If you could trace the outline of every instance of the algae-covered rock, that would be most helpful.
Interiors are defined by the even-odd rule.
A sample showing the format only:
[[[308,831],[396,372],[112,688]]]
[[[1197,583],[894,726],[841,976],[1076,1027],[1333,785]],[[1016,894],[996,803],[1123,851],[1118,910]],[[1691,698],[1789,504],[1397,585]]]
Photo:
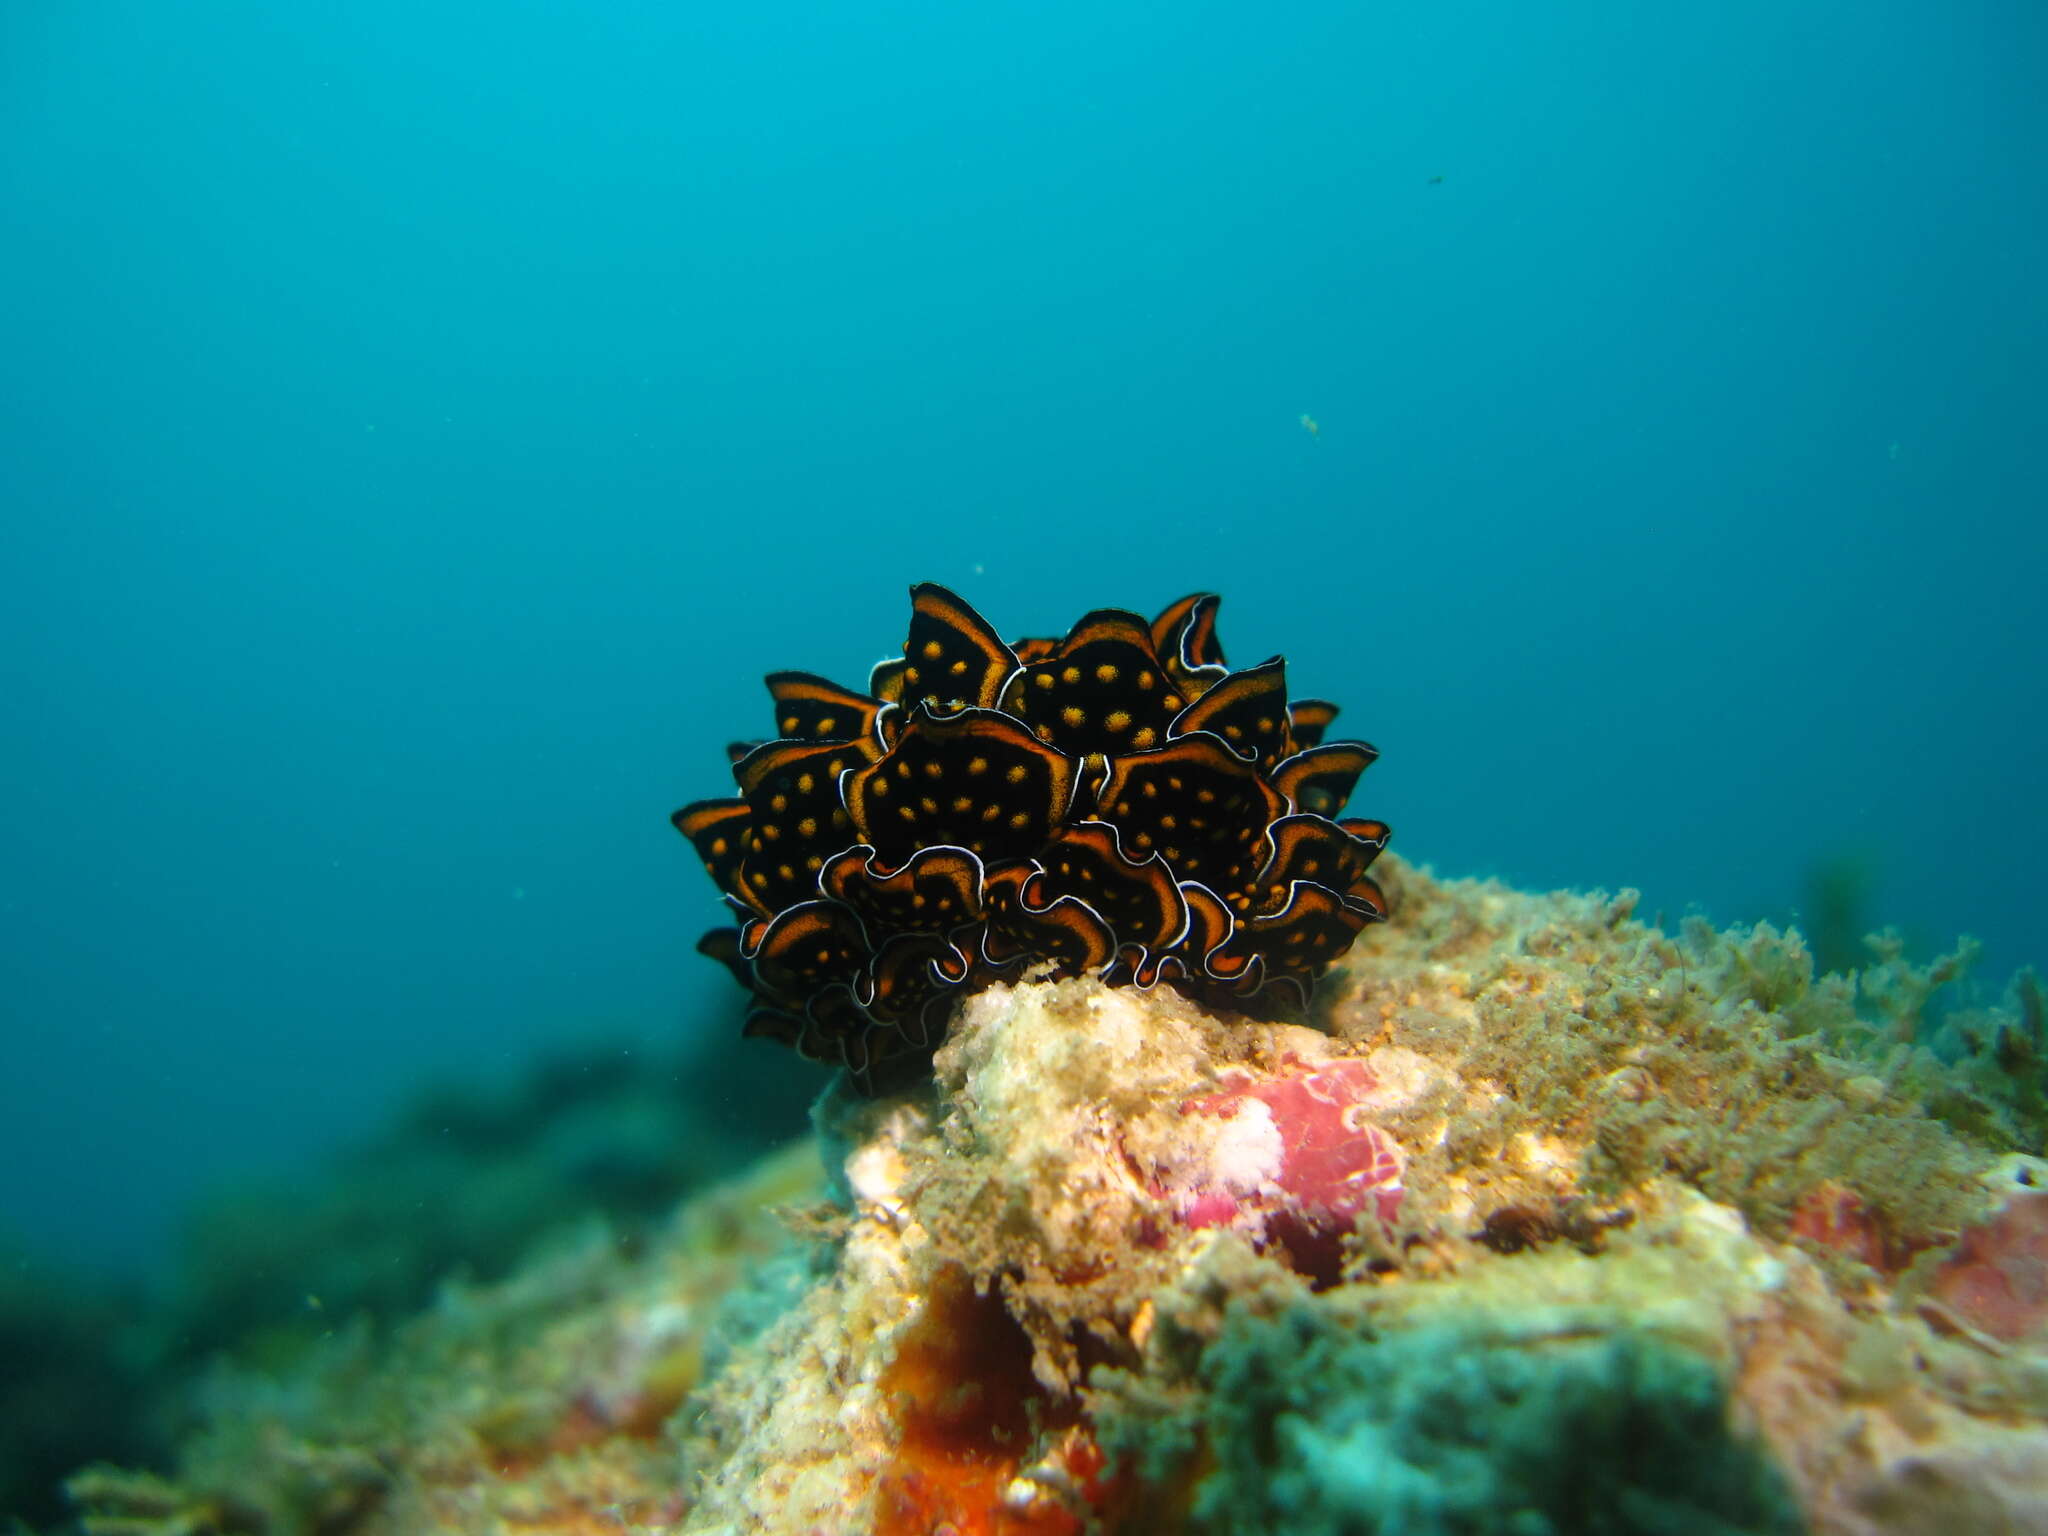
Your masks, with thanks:
[[[226,1378],[157,1504],[223,1532],[627,1531],[776,1536],[857,1533],[1501,1532],[2028,1532],[2048,1528],[2048,1297],[2033,1288],[2041,1231],[2024,1095],[1997,1098],[1970,1064],[1924,1041],[1928,973],[1816,979],[1796,934],[1690,926],[1676,939],[1635,921],[1627,899],[1533,895],[1394,867],[1395,920],[1356,945],[1308,1022],[1272,1024],[1212,1013],[1176,993],[1069,980],[990,986],[954,1013],[931,1080],[879,1100],[828,1092],[809,1147],[697,1202],[630,1255],[595,1237],[494,1285],[449,1291],[388,1344],[342,1339],[285,1376]],[[118,1477],[79,1484],[88,1531],[131,1531]],[[2032,1027],[2021,1002],[1971,1024],[1985,1040]],[[1949,1067],[1995,1124],[1945,1112]]]
[[[1275,1318],[1234,1315],[1205,1356],[1197,1433],[1216,1465],[1199,1483],[1188,1527],[1193,1533],[1283,1530],[1301,1536],[1397,1531],[1445,1533],[1544,1532],[1791,1533],[1802,1527],[1785,1480],[1763,1447],[1739,1437],[1730,1424],[1726,1385],[1708,1361],[1620,1323],[1605,1331],[1534,1339],[1482,1319],[1375,1334],[1305,1304]]]
[[[255,1533],[385,1533],[667,1530],[685,1508],[663,1424],[702,1382],[705,1364],[762,1324],[738,1299],[760,1290],[786,1301],[803,1290],[784,1271],[809,1255],[777,1212],[820,1196],[816,1150],[807,1143],[763,1161],[748,1177],[691,1200],[651,1239],[624,1246],[602,1225],[564,1236],[506,1281],[454,1286],[387,1338],[360,1324],[315,1343],[282,1373],[223,1362],[188,1404],[201,1423],[183,1444],[174,1478],[143,1478],[97,1468],[71,1481],[86,1536]]]

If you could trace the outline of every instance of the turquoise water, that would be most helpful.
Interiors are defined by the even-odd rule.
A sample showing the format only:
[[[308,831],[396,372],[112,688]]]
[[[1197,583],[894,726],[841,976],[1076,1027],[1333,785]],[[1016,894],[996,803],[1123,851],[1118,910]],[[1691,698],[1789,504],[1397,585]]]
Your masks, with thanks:
[[[0,11],[0,976],[0,1229],[60,1257],[128,1266],[156,1255],[183,1201],[219,1179],[307,1166],[430,1074],[492,1079],[567,1041],[734,1030],[739,994],[691,948],[714,897],[666,813],[724,788],[723,742],[766,729],[760,672],[805,667],[853,681],[900,642],[912,580],[952,584],[1010,634],[1056,632],[1085,609],[1217,589],[1233,661],[1285,651],[1296,690],[1333,697],[1384,755],[1355,798],[1410,860],[1542,886],[1641,886],[1647,910],[1791,919],[1827,863],[1864,869],[1863,915],[1930,945],[1979,934],[1987,988],[2042,952],[2043,450],[2048,339],[2048,19],[2037,5],[1424,6],[265,4],[114,1]]]

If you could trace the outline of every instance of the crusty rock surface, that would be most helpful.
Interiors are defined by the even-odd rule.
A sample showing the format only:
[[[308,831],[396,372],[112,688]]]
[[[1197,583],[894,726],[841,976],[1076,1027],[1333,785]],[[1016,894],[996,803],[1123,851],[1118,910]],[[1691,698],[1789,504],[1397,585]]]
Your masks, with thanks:
[[[280,1445],[361,1451],[375,1482],[328,1531],[625,1530],[699,1533],[1214,1533],[1282,1520],[1295,1532],[1392,1529],[1395,1509],[1433,1511],[1445,1530],[1506,1530],[1509,1503],[1571,1528],[1566,1496],[1654,1502],[1661,1529],[1803,1529],[1839,1534],[2048,1531],[2048,1288],[2037,1284],[2047,1163],[1958,1123],[2036,1134],[1976,1086],[1968,1115],[1929,1113],[1942,1072],[1893,1005],[1926,1003],[1894,970],[1877,986],[1813,977],[1798,937],[1764,929],[1668,935],[1634,921],[1627,899],[1533,895],[1393,868],[1394,922],[1367,933],[1308,1021],[1278,1025],[1210,1015],[1180,996],[1069,980],[990,987],[960,1008],[926,1085],[881,1101],[830,1093],[817,1109],[818,1143],[748,1195],[699,1202],[665,1251],[584,1270],[537,1316],[533,1280],[464,1296],[465,1315],[420,1318],[409,1349],[349,1367],[355,1417],[341,1413],[342,1369],[232,1400],[161,1503],[202,1520],[207,1509],[286,1510],[259,1493]],[[1648,1482],[1602,1439],[1600,1404],[1621,1400],[1715,1477],[1690,1492]],[[116,1476],[87,1491],[88,1530],[128,1532]],[[413,1433],[376,1438],[359,1411],[368,1395],[406,1404]],[[267,1464],[248,1413],[260,1401],[272,1418]],[[271,1512],[234,1529],[311,1530]]]

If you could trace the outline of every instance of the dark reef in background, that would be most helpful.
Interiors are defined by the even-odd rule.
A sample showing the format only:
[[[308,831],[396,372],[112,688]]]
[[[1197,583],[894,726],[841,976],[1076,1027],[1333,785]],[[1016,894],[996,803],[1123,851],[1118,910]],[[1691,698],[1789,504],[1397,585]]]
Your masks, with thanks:
[[[12,1517],[37,1528],[58,1521],[66,1511],[59,1479],[91,1460],[149,1463],[165,1455],[169,1442],[141,1405],[152,1373],[143,1364],[135,1335],[140,1302],[129,1292],[95,1288],[76,1276],[49,1269],[20,1254],[0,1256],[0,1522]]]
[[[67,1513],[59,1481],[89,1462],[159,1463],[177,1435],[179,1388],[217,1353],[281,1362],[323,1334],[361,1317],[380,1327],[416,1311],[448,1277],[499,1278],[550,1231],[598,1217],[628,1242],[695,1188],[747,1166],[765,1149],[806,1132],[808,1106],[826,1076],[820,1069],[795,1070],[779,1051],[719,1041],[714,1065],[701,1047],[659,1056],[615,1046],[549,1056],[500,1092],[449,1085],[428,1090],[319,1176],[219,1192],[193,1211],[169,1283],[153,1297],[13,1259],[0,1269],[0,1523],[12,1516],[34,1528],[54,1527]]]

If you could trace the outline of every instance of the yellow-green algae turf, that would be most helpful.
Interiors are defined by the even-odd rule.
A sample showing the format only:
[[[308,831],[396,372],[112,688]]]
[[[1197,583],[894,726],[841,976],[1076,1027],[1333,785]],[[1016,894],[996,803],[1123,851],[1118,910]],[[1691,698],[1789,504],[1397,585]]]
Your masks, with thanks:
[[[1456,1170],[1482,1182],[1515,1136],[1552,1136],[1584,1150],[1578,1176],[1589,1195],[1616,1193],[1657,1174],[1675,1175],[1779,1236],[1800,1197],[1831,1180],[1854,1189],[1903,1249],[1951,1237],[1990,1203],[1982,1179],[1992,1150],[2040,1151],[2045,1123],[2021,1095],[1971,1064],[1951,1067],[1917,1039],[1928,996],[1958,969],[1955,956],[1916,970],[1890,950],[1868,975],[1816,978],[1801,937],[1763,924],[1720,931],[1692,919],[1676,938],[1633,919],[1634,896],[1530,895],[1492,884],[1442,883],[1422,871],[1396,867],[1389,880],[1400,899],[1400,920],[1367,936],[1327,1017],[1343,1036],[1411,1046],[1499,1086],[1500,1095],[1478,1110],[1447,1111],[1441,1142],[1409,1164],[1411,1189]],[[2027,1028],[2016,1008],[1978,1016],[1986,1034]],[[1505,1185],[1481,1196],[1480,1207],[1513,1203],[1523,1192]]]

